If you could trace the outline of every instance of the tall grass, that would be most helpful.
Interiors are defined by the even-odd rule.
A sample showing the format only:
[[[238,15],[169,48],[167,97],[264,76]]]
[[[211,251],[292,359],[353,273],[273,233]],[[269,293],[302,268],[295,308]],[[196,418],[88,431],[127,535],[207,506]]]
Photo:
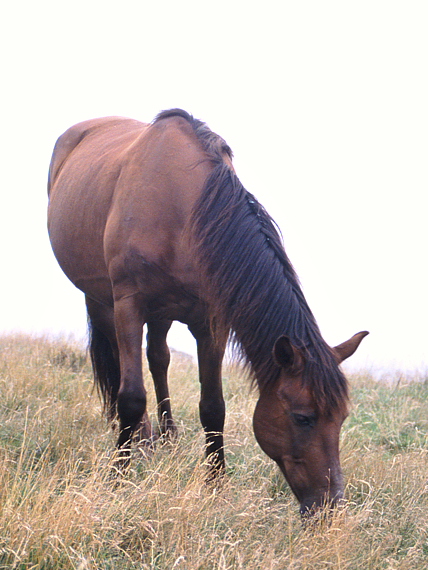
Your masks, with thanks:
[[[377,383],[366,374],[351,378],[353,408],[341,432],[341,458],[346,484],[347,506],[335,514],[329,526],[304,531],[299,520],[298,505],[273,463],[262,452],[252,436],[251,419],[256,398],[236,368],[224,369],[224,385],[227,404],[226,442],[227,478],[220,490],[204,484],[206,470],[203,459],[204,440],[198,417],[198,391],[197,368],[188,358],[174,354],[170,381],[174,415],[179,429],[178,442],[160,447],[149,457],[143,458],[136,450],[129,475],[119,483],[111,478],[114,436],[101,417],[101,405],[92,390],[92,374],[83,349],[73,343],[10,335],[0,339],[0,568],[39,569],[183,569],[188,570],[269,569],[422,569],[428,567],[428,379],[421,377],[389,383]],[[150,389],[150,413],[155,423],[155,398]]]

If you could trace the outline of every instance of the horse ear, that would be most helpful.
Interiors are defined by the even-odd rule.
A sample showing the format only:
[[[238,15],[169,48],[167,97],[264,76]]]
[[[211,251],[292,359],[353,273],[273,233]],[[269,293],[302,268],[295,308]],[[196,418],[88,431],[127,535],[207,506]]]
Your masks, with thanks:
[[[335,347],[333,350],[334,351],[337,363],[339,364],[352,355],[357,349],[361,342],[363,338],[370,333],[367,331],[361,331],[353,336],[348,340]]]
[[[273,358],[277,365],[291,372],[295,372],[301,368],[303,363],[303,359],[298,349],[294,347],[287,336],[282,335],[275,342],[273,350]]]

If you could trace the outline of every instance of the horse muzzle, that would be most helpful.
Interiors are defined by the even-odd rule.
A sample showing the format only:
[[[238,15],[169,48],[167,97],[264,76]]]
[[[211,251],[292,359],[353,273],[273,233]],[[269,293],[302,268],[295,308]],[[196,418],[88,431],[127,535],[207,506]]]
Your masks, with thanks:
[[[340,506],[344,505],[345,501],[343,497],[343,487],[339,487],[331,490],[307,497],[300,502],[300,514],[303,522],[311,518],[315,515],[322,515],[331,513],[332,510]]]

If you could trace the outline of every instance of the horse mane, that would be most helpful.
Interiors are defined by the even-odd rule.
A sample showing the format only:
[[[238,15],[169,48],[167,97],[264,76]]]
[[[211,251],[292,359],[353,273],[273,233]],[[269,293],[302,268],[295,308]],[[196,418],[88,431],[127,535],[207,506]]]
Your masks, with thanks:
[[[281,237],[273,220],[253,195],[246,191],[238,178],[222,159],[219,148],[233,156],[226,143],[203,123],[180,109],[162,112],[155,120],[178,115],[186,119],[193,128],[200,143],[213,162],[213,169],[193,210],[191,224],[196,246],[196,250],[216,328],[225,334],[232,330],[232,338],[252,376],[260,390],[274,383],[281,369],[274,361],[272,352],[275,341],[282,335],[287,335],[292,343],[304,356],[303,382],[310,388],[319,406],[328,410],[344,405],[347,400],[347,381],[336,363],[332,350],[323,339],[317,324],[304,296],[297,276],[283,246]]]

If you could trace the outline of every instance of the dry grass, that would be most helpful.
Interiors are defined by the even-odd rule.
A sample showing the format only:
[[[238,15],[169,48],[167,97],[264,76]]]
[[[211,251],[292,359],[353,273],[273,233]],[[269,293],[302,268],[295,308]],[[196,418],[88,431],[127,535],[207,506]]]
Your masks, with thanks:
[[[237,370],[225,370],[224,381],[228,414],[226,434],[227,481],[220,490],[204,485],[203,438],[198,418],[198,386],[196,366],[178,354],[173,358],[171,381],[174,414],[180,431],[178,443],[157,449],[153,456],[144,460],[136,454],[129,477],[117,486],[111,479],[111,462],[114,437],[100,416],[101,409],[96,395],[92,395],[91,371],[83,351],[71,343],[11,336],[0,339],[0,568],[147,569],[223,570],[234,569],[422,569],[428,567],[428,459],[428,384],[425,378],[407,384],[405,377],[398,383],[380,384],[363,375],[352,380],[354,408],[342,431],[342,465],[347,485],[348,506],[334,516],[331,526],[305,531],[301,528],[297,503],[272,462],[263,455],[252,435],[251,420],[255,399]],[[151,415],[155,416],[154,398],[151,392]]]

